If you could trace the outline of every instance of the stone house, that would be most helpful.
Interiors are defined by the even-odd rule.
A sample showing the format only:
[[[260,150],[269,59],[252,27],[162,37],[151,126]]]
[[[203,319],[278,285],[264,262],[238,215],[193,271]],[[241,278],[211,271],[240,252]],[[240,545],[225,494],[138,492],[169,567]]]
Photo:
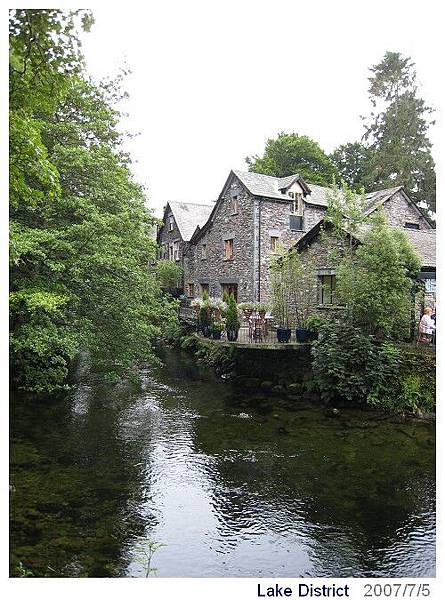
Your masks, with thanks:
[[[184,267],[184,290],[189,297],[199,296],[206,290],[212,296],[222,297],[225,292],[233,292],[238,302],[251,301],[268,302],[270,298],[270,262],[279,247],[287,249],[311,233],[324,217],[327,209],[329,188],[307,183],[297,174],[282,178],[249,172],[231,171],[216,202],[212,205],[202,205],[170,202],[165,208],[163,224],[158,233],[161,259],[177,260]],[[366,196],[365,213],[370,214],[379,208],[391,225],[403,228],[412,236],[419,232],[432,230],[432,226],[401,186],[371,193]]]
[[[176,202],[171,201],[164,207],[164,211],[162,223],[157,232],[158,252],[158,260],[169,260],[174,261],[184,269],[184,253],[197,226],[202,226],[207,220],[212,210],[213,205],[192,203]]]
[[[305,273],[310,274],[305,283],[307,298],[305,302],[309,314],[317,314],[323,317],[328,317],[341,308],[336,300],[336,268],[338,264],[338,258],[342,253],[341,239],[334,235],[328,235],[331,224],[321,220],[294,245],[298,251]],[[431,227],[418,229],[404,226],[404,232],[421,260],[421,269],[417,279],[423,283],[423,293],[417,298],[415,309],[417,318],[419,317],[425,305],[433,305],[435,301],[436,275],[436,230]],[[364,226],[358,234],[352,239],[354,246],[360,242],[368,227]],[[393,208],[389,204],[387,212],[392,212]],[[400,228],[397,222],[393,227]],[[410,214],[408,218],[413,218]]]

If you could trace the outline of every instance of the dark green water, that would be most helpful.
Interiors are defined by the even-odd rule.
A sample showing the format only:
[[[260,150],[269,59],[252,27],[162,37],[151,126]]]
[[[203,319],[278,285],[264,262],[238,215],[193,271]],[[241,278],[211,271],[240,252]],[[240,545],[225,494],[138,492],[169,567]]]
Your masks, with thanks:
[[[11,480],[16,490],[11,496],[11,575],[16,576],[19,560],[37,576],[145,576],[142,551],[150,540],[167,544],[155,553],[151,563],[161,577],[196,576],[435,576],[435,509],[434,426],[417,423],[398,423],[380,415],[343,410],[337,418],[325,416],[323,408],[245,395],[218,381],[209,371],[199,368],[187,357],[170,352],[165,368],[144,371],[142,389],[94,383],[86,373],[80,373],[77,390],[57,402],[30,402],[18,397],[11,399],[12,442],[11,451]]]

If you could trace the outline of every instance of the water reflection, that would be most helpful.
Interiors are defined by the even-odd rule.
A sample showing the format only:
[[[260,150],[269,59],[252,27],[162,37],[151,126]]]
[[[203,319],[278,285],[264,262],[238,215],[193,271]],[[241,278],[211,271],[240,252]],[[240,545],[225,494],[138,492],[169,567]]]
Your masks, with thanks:
[[[80,382],[75,395],[56,405],[32,407],[18,401],[13,412],[15,446],[12,474],[18,491],[13,503],[12,529],[15,557],[41,575],[48,574],[48,565],[60,574],[144,576],[144,569],[137,557],[149,539],[168,544],[156,553],[152,562],[162,576],[434,576],[434,429],[417,424],[395,424],[379,417],[363,419],[363,414],[350,412],[336,419],[327,418],[321,409],[239,394],[184,356],[169,353],[164,368],[145,371],[142,390],[101,386],[87,379]]]

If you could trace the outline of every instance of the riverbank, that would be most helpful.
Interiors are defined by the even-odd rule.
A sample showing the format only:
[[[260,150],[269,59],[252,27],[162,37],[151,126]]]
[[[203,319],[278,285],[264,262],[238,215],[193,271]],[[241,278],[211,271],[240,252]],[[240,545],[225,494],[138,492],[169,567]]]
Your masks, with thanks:
[[[243,389],[265,392],[272,395],[281,395],[295,401],[303,400],[321,403],[321,397],[314,382],[310,344],[281,344],[279,348],[267,345],[245,344],[240,345],[208,339],[197,334],[192,327],[181,327],[169,341],[173,346],[189,352],[196,360],[213,368],[221,379]],[[376,406],[389,412],[430,420],[435,418],[436,374],[436,355],[424,348],[410,344],[400,344],[400,362],[397,380],[388,383],[388,388],[392,385],[394,392],[374,401]],[[338,396],[327,404],[336,409],[351,405]],[[360,407],[372,410],[372,405],[366,403],[365,397]]]

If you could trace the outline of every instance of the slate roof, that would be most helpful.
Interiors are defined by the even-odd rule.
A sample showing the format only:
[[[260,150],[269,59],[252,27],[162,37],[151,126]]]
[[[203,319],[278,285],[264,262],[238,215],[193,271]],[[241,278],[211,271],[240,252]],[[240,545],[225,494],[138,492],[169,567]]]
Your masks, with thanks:
[[[436,267],[436,229],[431,229],[421,230],[404,228],[393,226],[393,228],[404,232],[418,254],[421,260],[421,267]],[[370,229],[370,225],[366,225],[361,227],[361,232],[357,237],[362,238],[366,232]]]
[[[417,230],[398,227],[393,228],[404,232],[418,254],[421,260],[421,268],[429,267],[436,268],[436,229]],[[301,250],[311,242],[319,233],[321,228],[325,225],[326,221],[322,219],[298,241],[295,245],[297,249]],[[361,241],[368,230],[370,229],[370,225],[363,225],[355,238]]]
[[[205,224],[209,217],[214,205],[170,201],[168,204],[169,205],[174,217],[178,228],[184,241],[189,241],[197,227],[197,226],[201,227]]]
[[[403,189],[403,186],[398,186],[396,187],[380,190],[366,194],[367,205],[365,209],[365,213],[370,213],[400,190]]]
[[[282,200],[287,200],[287,196],[280,191],[287,188],[299,176],[296,174],[281,178],[271,176],[257,173],[234,170],[233,172],[241,181],[252,195]],[[380,190],[366,194],[366,202],[365,213],[369,214],[375,210],[390,198],[398,191],[403,190],[403,186],[396,187]],[[314,184],[307,183],[302,180],[302,185],[307,187],[311,192],[304,197],[304,201],[308,204],[327,207],[328,203],[327,201],[330,188]]]
[[[423,230],[403,229],[403,230],[409,239],[419,255],[422,263],[422,267],[436,267],[436,230]]]
[[[253,195],[258,196],[289,201],[288,197],[279,190],[285,189],[296,179],[300,177],[297,173],[286,177],[280,178],[257,173],[234,170],[233,172]],[[327,206],[325,194],[328,189],[317,185],[309,184],[302,181],[302,186],[306,185],[312,193],[304,198],[306,202],[323,206]]]

